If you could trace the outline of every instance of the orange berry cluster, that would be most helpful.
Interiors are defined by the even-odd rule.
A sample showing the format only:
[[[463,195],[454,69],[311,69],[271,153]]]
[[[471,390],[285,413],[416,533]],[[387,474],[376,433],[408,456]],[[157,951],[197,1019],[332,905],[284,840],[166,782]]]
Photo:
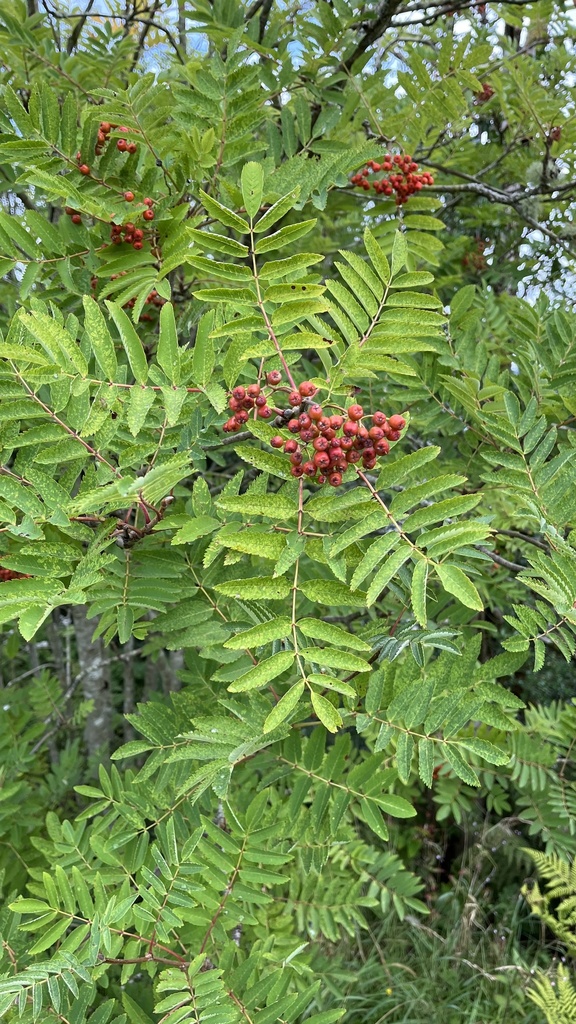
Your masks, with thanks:
[[[337,488],[342,482],[343,475],[349,467],[361,462],[364,469],[374,470],[378,458],[388,455],[391,441],[397,441],[406,422],[401,415],[387,416],[379,410],[367,417],[361,405],[354,404],[340,414],[328,414],[320,404],[311,401],[318,389],[311,381],[303,381],[295,391],[280,386],[282,379],[281,371],[271,371],[265,379],[271,390],[267,394],[260,384],[252,384],[246,388],[239,386],[233,389],[228,404],[234,415],[222,426],[225,432],[235,432],[250,420],[250,414],[267,419],[276,413],[276,423],[298,437],[286,439],[280,435],[273,436],[270,441],[272,448],[281,449],[289,456],[292,477],[299,478],[305,476],[321,485],[326,483]],[[289,391],[287,398],[288,406],[282,410],[268,404],[272,394],[277,401],[279,391]]]
[[[123,133],[127,133],[131,130],[125,126],[120,126],[107,122],[100,122],[99,129],[95,146],[95,155],[100,156],[104,147],[108,142],[111,131],[116,130]],[[132,141],[128,142],[124,139],[118,139],[117,144],[117,149],[122,152],[127,152],[133,155],[137,150],[137,143]]]
[[[131,245],[135,250],[142,250],[145,239],[145,233],[143,229],[135,226],[134,222],[128,222],[124,224],[111,223],[111,240],[112,244],[120,244],[124,242]],[[154,212],[151,208],[154,202],[150,197],[146,197],[143,201],[145,208],[142,215],[144,220],[149,221],[154,220]],[[124,192],[124,198],[126,202],[133,202],[135,197],[133,192]]]
[[[397,155],[386,154],[382,163],[371,160],[366,164],[364,169],[351,177],[351,184],[362,188],[367,191],[373,188],[376,193],[391,196],[395,193],[395,199],[396,205],[404,204],[412,194],[421,190],[424,185],[434,185],[434,177],[427,172],[418,172],[418,165],[410,155]],[[369,182],[368,178],[371,172],[377,173],[383,171],[389,176]]]

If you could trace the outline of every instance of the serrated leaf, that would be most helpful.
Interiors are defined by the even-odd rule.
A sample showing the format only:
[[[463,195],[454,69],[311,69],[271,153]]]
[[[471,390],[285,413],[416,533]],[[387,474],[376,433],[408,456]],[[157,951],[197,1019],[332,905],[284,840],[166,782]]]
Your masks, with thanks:
[[[174,309],[171,303],[165,303],[160,312],[160,330],[156,356],[158,363],[165,373],[171,383],[178,385],[180,381],[180,356],[177,337]]]
[[[457,747],[453,744],[441,743],[441,750],[442,755],[451,767],[456,775],[463,781],[470,786],[479,787],[480,783],[477,775],[470,765],[467,764]]]
[[[299,583],[299,590],[310,600],[316,603],[326,605],[330,607],[336,606],[365,607],[364,595],[353,594],[346,585],[335,581],[322,579],[314,579]]]
[[[312,647],[313,648],[302,648],[299,653],[306,661],[325,667],[351,672],[364,672],[369,670],[369,663],[355,655],[350,654],[346,652],[332,648],[328,648]]]
[[[132,435],[136,438],[140,433],[145,423],[149,411],[153,405],[155,400],[155,394],[152,389],[143,387],[136,386],[131,389],[128,402],[127,421],[128,427]]]
[[[366,601],[369,608],[379,596],[382,591],[410,556],[411,550],[406,544],[401,544],[403,545],[390,555],[378,571],[372,581],[368,589],[366,596]]]
[[[461,746],[482,758],[492,764],[500,766],[507,764],[510,760],[510,754],[488,741],[475,737],[470,738],[464,737],[460,737],[458,741]]]
[[[405,266],[408,256],[408,252],[406,236],[403,231],[397,230],[394,235],[392,251],[392,264],[391,271],[393,280],[400,269]],[[398,286],[394,280],[394,287]]]
[[[92,297],[84,295],[83,300],[85,318],[84,325],[89,338],[92,350],[105,378],[110,381],[115,381],[117,370],[117,360],[114,345],[103,315],[96,301]]]
[[[422,559],[417,562],[414,568],[411,584],[411,602],[413,613],[418,624],[425,628],[427,624],[427,606],[426,591],[428,575],[428,563]]]
[[[329,700],[315,691],[311,691],[311,701],[313,709],[319,720],[329,732],[336,733],[343,723],[342,718],[339,712]]]
[[[257,222],[254,227],[255,233],[261,233],[268,230],[282,217],[293,208],[298,199],[300,192],[300,186],[297,186],[295,189],[283,196],[272,205]]]
[[[259,210],[262,202],[264,175],[262,165],[254,161],[250,161],[243,166],[241,174],[241,190],[245,208],[248,215],[251,219],[255,217]]]
[[[207,194],[204,190],[200,189],[199,192],[203,205],[209,215],[221,223],[243,234],[249,234],[249,224],[241,217]]]
[[[291,651],[285,651],[271,656],[249,670],[231,683],[228,687],[229,692],[244,692],[259,688],[266,685],[291,667],[295,658],[295,653]]]
[[[413,817],[418,813],[411,803],[404,798],[391,794],[377,797],[377,803],[383,812],[391,816],[403,819]]]
[[[413,288],[431,285],[434,281],[434,277],[431,273],[423,271],[406,273],[394,279],[393,284],[394,288]]]
[[[444,563],[435,566],[437,573],[444,588],[447,592],[452,594],[464,605],[475,610],[482,611],[484,606],[476,588],[463,571],[456,566],[452,565],[448,565]]]
[[[372,264],[375,270],[385,285],[389,284],[390,278],[390,267],[386,256],[370,230],[367,228],[364,233],[364,244]]]
[[[258,577],[248,578],[244,577],[215,585],[214,589],[225,596],[246,600],[250,599],[273,600],[280,600],[286,598],[290,592],[290,584],[282,577],[275,578],[271,577]]]
[[[259,624],[241,632],[225,641],[223,646],[232,650],[239,650],[262,646],[267,643],[277,640],[281,640],[291,635],[292,629],[291,619],[286,616],[280,616],[267,622]]]
[[[226,497],[222,496],[216,499],[216,505],[225,511],[234,512],[239,512],[246,516],[256,515],[277,520],[284,520],[297,517],[297,503],[281,495],[247,493],[245,494]]]
[[[290,472],[291,467],[287,458],[283,458],[279,456],[247,444],[240,444],[235,446],[235,450],[242,460],[262,471],[287,480],[292,478]]]
[[[325,622],[321,619],[306,618],[298,620],[296,624],[299,630],[307,637],[325,641],[329,643],[351,648],[359,651],[370,652],[370,645],[350,632],[337,625]]]
[[[428,738],[420,738],[418,742],[418,768],[420,779],[428,788],[432,788],[434,767],[434,741]]]
[[[192,377],[195,384],[204,387],[209,383],[213,372],[215,359],[213,342],[210,336],[214,321],[214,311],[209,311],[202,316],[197,326],[196,336],[192,356]]]
[[[276,250],[297,240],[310,232],[316,224],[316,219],[311,219],[295,224],[288,225],[269,235],[263,237],[257,242],[254,250],[257,255],[270,251]]]
[[[304,681],[300,680],[289,689],[280,699],[265,720],[263,727],[264,734],[270,732],[283,722],[291,713],[298,703],[304,691]]]
[[[190,522],[180,528],[176,533],[172,540],[172,545],[178,545],[188,543],[192,543],[198,539],[211,533],[223,525],[217,520],[208,516],[200,516],[195,518],[191,518]]]
[[[138,335],[130,319],[124,311],[117,303],[106,300],[106,306],[118,330],[133,376],[138,384],[145,384],[148,376],[148,365],[145,351]]]

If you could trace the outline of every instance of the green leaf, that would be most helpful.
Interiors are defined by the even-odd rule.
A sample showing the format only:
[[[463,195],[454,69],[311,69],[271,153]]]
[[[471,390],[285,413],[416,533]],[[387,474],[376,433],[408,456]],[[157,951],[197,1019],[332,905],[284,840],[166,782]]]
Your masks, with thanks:
[[[385,285],[389,284],[390,278],[390,267],[386,256],[370,230],[366,228],[364,234],[364,244],[374,269]]]
[[[155,394],[153,390],[149,388],[134,386],[129,393],[127,416],[127,424],[132,436],[137,437],[140,433],[148,415],[149,411],[154,404],[155,400]]]
[[[172,540],[172,545],[177,545],[194,542],[198,539],[207,535],[213,532],[222,525],[219,521],[209,516],[198,516],[200,517],[190,519],[190,522],[180,528],[176,533]]]
[[[370,652],[370,645],[342,627],[313,618],[302,618],[297,623],[298,629],[307,637],[322,640],[338,646],[342,646],[365,652]]]
[[[399,458],[394,461],[388,461],[379,474],[377,485],[377,490],[382,490],[399,483],[409,477],[427,463],[436,459],[442,450],[439,446],[425,446],[410,454]]]
[[[294,205],[297,201],[300,193],[300,186],[297,186],[295,189],[283,196],[272,205],[257,222],[254,227],[255,233],[261,233],[268,230],[280,219],[288,212],[293,209]]]
[[[173,305],[165,302],[160,313],[160,331],[156,356],[158,363],[172,383],[178,385],[180,381],[180,358]]]
[[[299,253],[284,259],[266,262],[260,267],[259,276],[262,281],[277,280],[296,272],[303,270],[316,263],[320,262],[325,258],[321,255],[313,253]]]
[[[363,819],[372,831],[382,840],[386,842],[389,837],[388,830],[380,811],[370,800],[364,798],[360,800],[360,809]]]
[[[428,272],[420,271],[422,272],[412,272],[404,274],[394,280],[393,285],[394,288],[405,288],[420,287],[432,284],[434,281],[434,276]]]
[[[213,342],[210,336],[214,321],[214,311],[209,311],[201,317],[197,327],[196,336],[192,356],[192,378],[195,384],[204,387],[209,383],[213,372],[215,359]]]
[[[256,665],[231,683],[228,687],[229,692],[244,692],[262,687],[289,669],[295,660],[295,653],[291,651],[286,651],[274,655]]]
[[[132,634],[134,622],[134,614],[132,608],[127,605],[119,605],[117,612],[117,619],[118,639],[121,644],[127,643]]]
[[[288,225],[269,235],[262,238],[257,242],[254,250],[257,255],[270,251],[279,249],[293,242],[307,234],[313,229],[316,224],[316,219],[311,219],[306,221],[295,224]]]
[[[483,604],[479,594],[476,588],[462,570],[455,566],[444,564],[435,565],[437,573],[444,588],[447,592],[452,594],[465,606],[475,610],[483,611]]]
[[[71,920],[68,915],[63,918],[59,918],[47,931],[43,932],[39,939],[28,949],[29,955],[33,956],[48,949],[56,943],[63,936],[70,926]]]
[[[391,531],[379,537],[371,543],[355,570],[351,582],[351,589],[356,590],[366,578],[373,569],[381,562],[383,557],[400,541],[400,536],[397,531]]]
[[[456,775],[466,783],[471,786],[479,787],[480,783],[477,775],[470,765],[467,764],[459,750],[454,744],[442,743],[441,748],[442,755],[451,767]]]
[[[412,758],[414,753],[414,738],[408,732],[402,732],[398,735],[396,751],[396,765],[400,781],[407,785],[410,779]]]
[[[335,581],[322,579],[314,579],[299,583],[299,590],[311,601],[331,607],[335,606],[364,607],[365,603],[364,595],[354,595],[346,585]]]
[[[369,670],[369,663],[355,655],[343,651],[330,648],[311,647],[301,649],[299,653],[306,661],[325,667],[351,672],[364,672]]]
[[[106,300],[106,306],[118,330],[133,376],[138,384],[145,384],[148,376],[148,365],[146,355],[142,344],[130,319],[124,311],[117,303]]]
[[[492,764],[500,766],[507,764],[510,760],[510,754],[488,741],[475,737],[470,738],[464,737],[459,737],[458,741],[461,746],[482,758]]]
[[[394,278],[400,269],[407,264],[408,253],[406,236],[403,231],[398,230],[395,232],[392,250],[392,269],[391,267],[392,278]],[[396,281],[394,281],[394,287],[398,286]]]
[[[249,225],[245,220],[211,197],[200,188],[199,193],[204,207],[209,215],[221,223],[243,234],[249,234]]]
[[[259,210],[262,202],[264,176],[262,165],[256,162],[252,161],[245,164],[242,169],[241,176],[241,188],[245,209],[251,219],[255,217]]]
[[[417,813],[413,805],[403,798],[392,794],[377,797],[378,806],[382,809],[383,812],[397,818],[405,818],[414,817]]]
[[[342,718],[339,712],[329,700],[315,691],[311,691],[311,701],[313,709],[319,720],[329,732],[336,733],[343,723]]]
[[[304,681],[300,680],[289,689],[280,699],[264,721],[263,730],[265,734],[272,731],[286,719],[297,705],[304,691]]]
[[[8,908],[11,912],[22,914],[43,914],[51,911],[52,909],[49,904],[36,899],[18,898],[16,901],[11,903]]]
[[[94,299],[85,295],[83,301],[85,316],[85,327],[93,352],[105,378],[110,381],[115,381],[117,370],[117,360],[114,345],[103,315],[98,305]]]
[[[235,451],[243,461],[263,471],[286,480],[292,479],[290,472],[291,466],[286,456],[284,458],[248,444],[240,444],[235,447]]]
[[[391,554],[375,575],[368,589],[366,596],[366,601],[369,608],[372,605],[390,581],[410,556],[411,550],[404,542],[401,547]]]
[[[37,339],[53,361],[61,365],[65,372],[69,372],[69,362],[79,374],[85,378],[88,374],[88,366],[85,358],[76,342],[69,333],[54,320],[45,313],[35,312],[28,314],[21,312],[21,318],[22,322],[28,331]]]
[[[411,585],[411,603],[414,616],[419,625],[425,628],[427,624],[427,606],[426,591],[428,575],[428,563],[422,559],[415,563]]]
[[[290,592],[290,584],[282,577],[275,578],[271,577],[258,577],[248,578],[244,577],[215,585],[214,589],[225,596],[245,600],[251,599],[270,600],[280,600],[286,598]]]
[[[232,650],[239,650],[262,646],[272,641],[284,639],[291,635],[292,629],[291,619],[286,616],[280,616],[269,621],[250,628],[239,633],[225,641],[223,646]]]
[[[199,243],[202,248],[206,251],[215,251],[234,256],[244,257],[248,254],[249,250],[247,246],[228,236],[218,234],[209,230],[201,231],[189,227],[188,232],[191,238]]]
[[[421,738],[418,742],[418,769],[420,778],[428,788],[432,788],[434,767],[434,741],[428,738]]]
[[[216,499],[216,505],[225,511],[238,512],[245,516],[257,515],[277,520],[284,520],[297,517],[297,507],[296,503],[287,498],[280,495],[264,495],[252,493],[247,493],[240,496],[221,497]]]

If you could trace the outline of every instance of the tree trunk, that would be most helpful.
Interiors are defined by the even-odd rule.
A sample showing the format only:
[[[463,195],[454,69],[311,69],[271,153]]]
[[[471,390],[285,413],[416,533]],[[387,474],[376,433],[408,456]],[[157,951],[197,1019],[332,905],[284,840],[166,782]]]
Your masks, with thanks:
[[[107,760],[111,741],[112,723],[112,710],[109,687],[109,671],[104,646],[100,637],[92,641],[95,624],[87,619],[85,608],[77,605],[72,610],[81,685],[84,698],[93,702],[92,709],[87,716],[84,735],[89,757]]]

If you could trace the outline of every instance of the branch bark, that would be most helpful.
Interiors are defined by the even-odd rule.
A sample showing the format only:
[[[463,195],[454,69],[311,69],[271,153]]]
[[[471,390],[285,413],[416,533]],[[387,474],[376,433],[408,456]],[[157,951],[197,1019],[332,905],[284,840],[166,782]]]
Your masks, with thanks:
[[[112,737],[112,710],[109,686],[109,672],[102,639],[91,640],[95,625],[87,619],[86,610],[83,606],[74,606],[72,610],[77,653],[81,678],[81,683],[84,699],[93,702],[92,709],[87,716],[84,737],[89,756],[106,760],[108,756]]]

